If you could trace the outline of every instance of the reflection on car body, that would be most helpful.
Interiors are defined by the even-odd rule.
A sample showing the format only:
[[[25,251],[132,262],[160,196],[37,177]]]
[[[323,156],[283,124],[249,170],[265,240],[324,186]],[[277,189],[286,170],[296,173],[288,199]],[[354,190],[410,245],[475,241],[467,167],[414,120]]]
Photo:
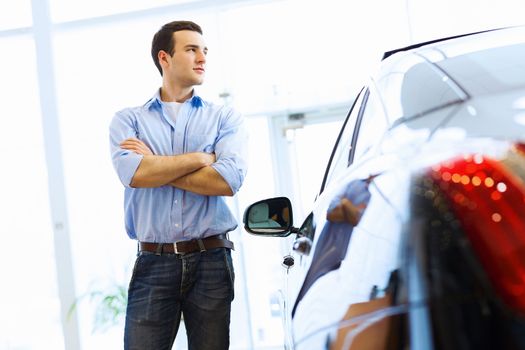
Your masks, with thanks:
[[[290,308],[283,311],[291,340],[286,347],[303,349],[525,349],[525,167],[525,27],[515,27],[462,36],[418,45],[386,54],[379,68],[355,100],[334,147],[314,209],[299,229],[294,227],[292,204],[284,197],[260,201],[245,209],[245,229],[253,234],[278,236],[297,235],[293,254],[303,258],[302,266],[294,270],[300,282],[289,286]],[[272,203],[275,210],[286,210],[290,217],[271,232],[259,230],[246,220],[259,203]]]
[[[368,181],[360,180],[350,182],[346,188],[338,195],[333,199],[327,211],[327,217],[328,221],[321,232],[313,255],[312,262],[295,302],[292,312],[292,317],[294,316],[297,305],[308,290],[318,278],[333,270],[338,269],[342,261],[346,255],[349,241],[354,227],[358,222],[357,215],[362,215],[361,209],[365,209],[370,197],[368,189]]]

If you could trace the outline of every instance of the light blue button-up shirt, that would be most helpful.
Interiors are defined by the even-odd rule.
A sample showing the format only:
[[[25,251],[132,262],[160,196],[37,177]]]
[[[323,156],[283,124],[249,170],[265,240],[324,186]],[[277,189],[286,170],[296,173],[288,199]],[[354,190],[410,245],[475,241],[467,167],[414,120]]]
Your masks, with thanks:
[[[234,194],[239,190],[245,177],[247,168],[247,132],[241,115],[231,108],[210,103],[195,95],[183,103],[175,121],[164,111],[159,90],[145,105],[127,109],[117,112],[110,125],[110,145],[112,161],[118,175],[125,188],[124,193],[125,227],[130,238],[145,242],[159,242],[166,243],[197,238],[201,238],[234,230],[238,225],[222,196],[206,196],[183,190],[167,185],[155,188],[131,188],[130,184],[143,156],[121,148],[119,144],[127,138],[134,137],[146,143],[155,155],[175,155],[193,152],[215,152],[216,162],[211,165],[228,183]]]

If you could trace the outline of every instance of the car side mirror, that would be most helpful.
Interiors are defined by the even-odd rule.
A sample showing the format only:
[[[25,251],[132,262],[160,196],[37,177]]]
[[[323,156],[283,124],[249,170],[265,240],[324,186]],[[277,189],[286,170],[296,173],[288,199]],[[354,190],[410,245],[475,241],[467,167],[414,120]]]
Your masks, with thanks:
[[[263,200],[252,204],[245,210],[243,217],[244,228],[248,232],[256,235],[269,236],[286,237],[297,230],[293,227],[293,215],[291,203],[289,199],[285,197],[277,197]]]

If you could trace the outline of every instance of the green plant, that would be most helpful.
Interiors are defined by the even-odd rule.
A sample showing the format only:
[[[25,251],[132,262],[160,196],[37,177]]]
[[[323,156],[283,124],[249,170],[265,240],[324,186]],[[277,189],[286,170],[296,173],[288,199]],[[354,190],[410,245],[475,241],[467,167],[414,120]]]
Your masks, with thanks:
[[[99,289],[91,291],[79,297],[71,306],[68,312],[68,318],[72,315],[81,301],[87,298],[89,299],[89,303],[95,305],[93,331],[94,332],[98,331],[103,332],[116,325],[120,324],[123,320],[125,315],[127,303],[127,287],[120,285],[113,285],[103,290]]]

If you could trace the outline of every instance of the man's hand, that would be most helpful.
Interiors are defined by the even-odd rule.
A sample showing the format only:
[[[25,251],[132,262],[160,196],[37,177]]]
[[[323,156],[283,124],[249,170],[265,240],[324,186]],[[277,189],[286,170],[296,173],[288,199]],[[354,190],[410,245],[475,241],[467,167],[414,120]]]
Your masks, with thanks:
[[[332,222],[346,222],[356,226],[359,222],[362,212],[366,206],[364,203],[356,206],[349,200],[343,197],[340,202],[334,209],[327,213],[327,219]]]
[[[178,188],[184,190],[203,195],[214,196],[231,196],[234,194],[229,185],[219,173],[211,166],[206,166],[187,175],[179,178],[171,182],[170,185]]]
[[[145,155],[153,155],[153,153],[147,145],[142,141],[136,138],[128,138],[121,142],[120,145],[121,148],[132,151],[138,154]]]
[[[120,143],[120,147],[124,149],[133,151],[134,152],[145,156],[150,155],[154,155],[148,146],[142,141],[136,138],[128,138]],[[197,152],[191,153],[203,162],[204,166],[213,164],[216,160],[216,155],[213,153]]]

